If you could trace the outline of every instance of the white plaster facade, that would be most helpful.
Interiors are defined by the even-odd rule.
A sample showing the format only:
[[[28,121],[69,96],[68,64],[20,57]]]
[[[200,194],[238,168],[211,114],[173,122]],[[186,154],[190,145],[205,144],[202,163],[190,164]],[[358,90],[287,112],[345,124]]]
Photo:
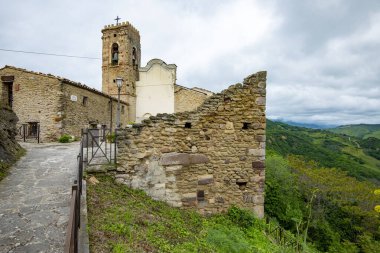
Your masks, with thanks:
[[[157,114],[158,113],[174,113],[175,104],[174,95],[174,87],[176,80],[176,70],[177,66],[174,64],[167,64],[163,61],[159,59],[153,59],[148,62],[146,66],[139,68],[139,81],[136,82],[136,122],[140,122],[144,119]]]

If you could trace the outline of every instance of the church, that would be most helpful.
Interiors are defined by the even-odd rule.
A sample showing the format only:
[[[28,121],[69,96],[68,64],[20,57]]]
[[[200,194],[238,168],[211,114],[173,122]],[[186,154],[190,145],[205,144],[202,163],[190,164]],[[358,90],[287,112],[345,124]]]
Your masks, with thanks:
[[[65,133],[76,137],[80,136],[82,128],[93,127],[115,128],[117,123],[117,111],[118,91],[117,80],[121,80],[120,97],[120,126],[124,127],[129,124],[141,121],[159,113],[173,113],[194,110],[214,93],[200,88],[187,88],[176,83],[177,66],[173,64],[168,64],[159,59],[152,59],[145,66],[141,67],[141,48],[139,31],[128,22],[118,24],[106,25],[102,31],[102,92],[88,86],[59,76],[32,71],[7,65],[0,69],[1,86],[0,93],[0,105],[11,107],[19,119],[18,125],[19,131],[32,138],[38,135],[39,141],[44,142],[55,141]]]

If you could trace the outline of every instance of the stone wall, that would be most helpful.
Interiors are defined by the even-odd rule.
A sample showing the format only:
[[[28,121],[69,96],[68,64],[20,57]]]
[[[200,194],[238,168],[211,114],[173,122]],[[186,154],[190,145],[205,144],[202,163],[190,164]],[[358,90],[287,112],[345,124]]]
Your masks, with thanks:
[[[0,70],[0,76],[14,76],[13,87],[13,103],[12,108],[18,117],[19,118],[18,127],[27,122],[39,122],[41,134],[40,137],[42,141],[56,141],[61,134],[62,123],[55,121],[62,109],[58,98],[62,95],[60,81],[54,76],[36,73],[25,72],[13,67],[6,67]],[[3,82],[2,85],[6,85]]]
[[[175,112],[181,112],[190,111],[194,110],[202,104],[211,94],[210,92],[202,92],[198,90],[194,90],[180,85],[175,85],[174,91],[175,93],[174,97],[175,99],[175,103],[174,101],[175,107]]]
[[[223,212],[233,204],[253,210],[259,217],[263,217],[264,208],[265,150],[265,130],[266,126],[265,115],[266,72],[259,72],[246,78],[242,84],[236,84],[221,92],[210,97],[196,111],[171,114],[161,114],[151,117],[140,124],[136,124],[131,128],[124,129],[119,138],[118,168],[115,177],[116,182],[126,184],[134,188],[142,189],[155,199],[163,200],[176,207],[189,208],[195,208],[204,214]]]
[[[66,133],[75,136],[79,137],[82,128],[86,128],[93,124],[98,126],[103,125],[107,126],[107,128],[116,126],[117,100],[110,97],[99,94],[95,94],[90,90],[81,87],[66,81],[64,81],[62,88],[63,93],[62,104],[62,114],[55,120],[62,121],[62,133]],[[128,105],[122,101],[120,105],[121,109],[121,125],[126,127],[127,123]],[[74,95],[74,99],[72,99]]]

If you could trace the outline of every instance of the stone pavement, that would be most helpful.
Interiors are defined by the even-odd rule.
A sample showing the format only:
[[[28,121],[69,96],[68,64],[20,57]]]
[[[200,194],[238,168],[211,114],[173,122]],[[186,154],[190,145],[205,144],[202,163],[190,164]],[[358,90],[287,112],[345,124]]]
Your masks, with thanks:
[[[79,150],[79,143],[64,144],[53,143],[47,144],[39,144],[23,143],[22,146],[27,149],[27,154],[16,163],[11,170],[9,175],[0,183],[0,252],[10,252],[44,253],[63,252],[64,244],[69,213],[69,203],[71,195],[71,186],[76,176],[77,164],[77,157]]]

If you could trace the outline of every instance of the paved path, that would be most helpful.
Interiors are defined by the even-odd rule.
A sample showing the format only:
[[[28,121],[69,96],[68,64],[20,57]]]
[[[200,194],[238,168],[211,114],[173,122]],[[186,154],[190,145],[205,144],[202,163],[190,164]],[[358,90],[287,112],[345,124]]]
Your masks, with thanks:
[[[22,145],[27,149],[27,154],[16,163],[11,170],[9,175],[0,183],[0,252],[25,252],[30,253],[39,252],[44,253],[63,252],[67,224],[69,212],[69,203],[72,183],[76,176],[77,160],[76,160],[79,150],[79,143],[63,144],[27,144]]]

